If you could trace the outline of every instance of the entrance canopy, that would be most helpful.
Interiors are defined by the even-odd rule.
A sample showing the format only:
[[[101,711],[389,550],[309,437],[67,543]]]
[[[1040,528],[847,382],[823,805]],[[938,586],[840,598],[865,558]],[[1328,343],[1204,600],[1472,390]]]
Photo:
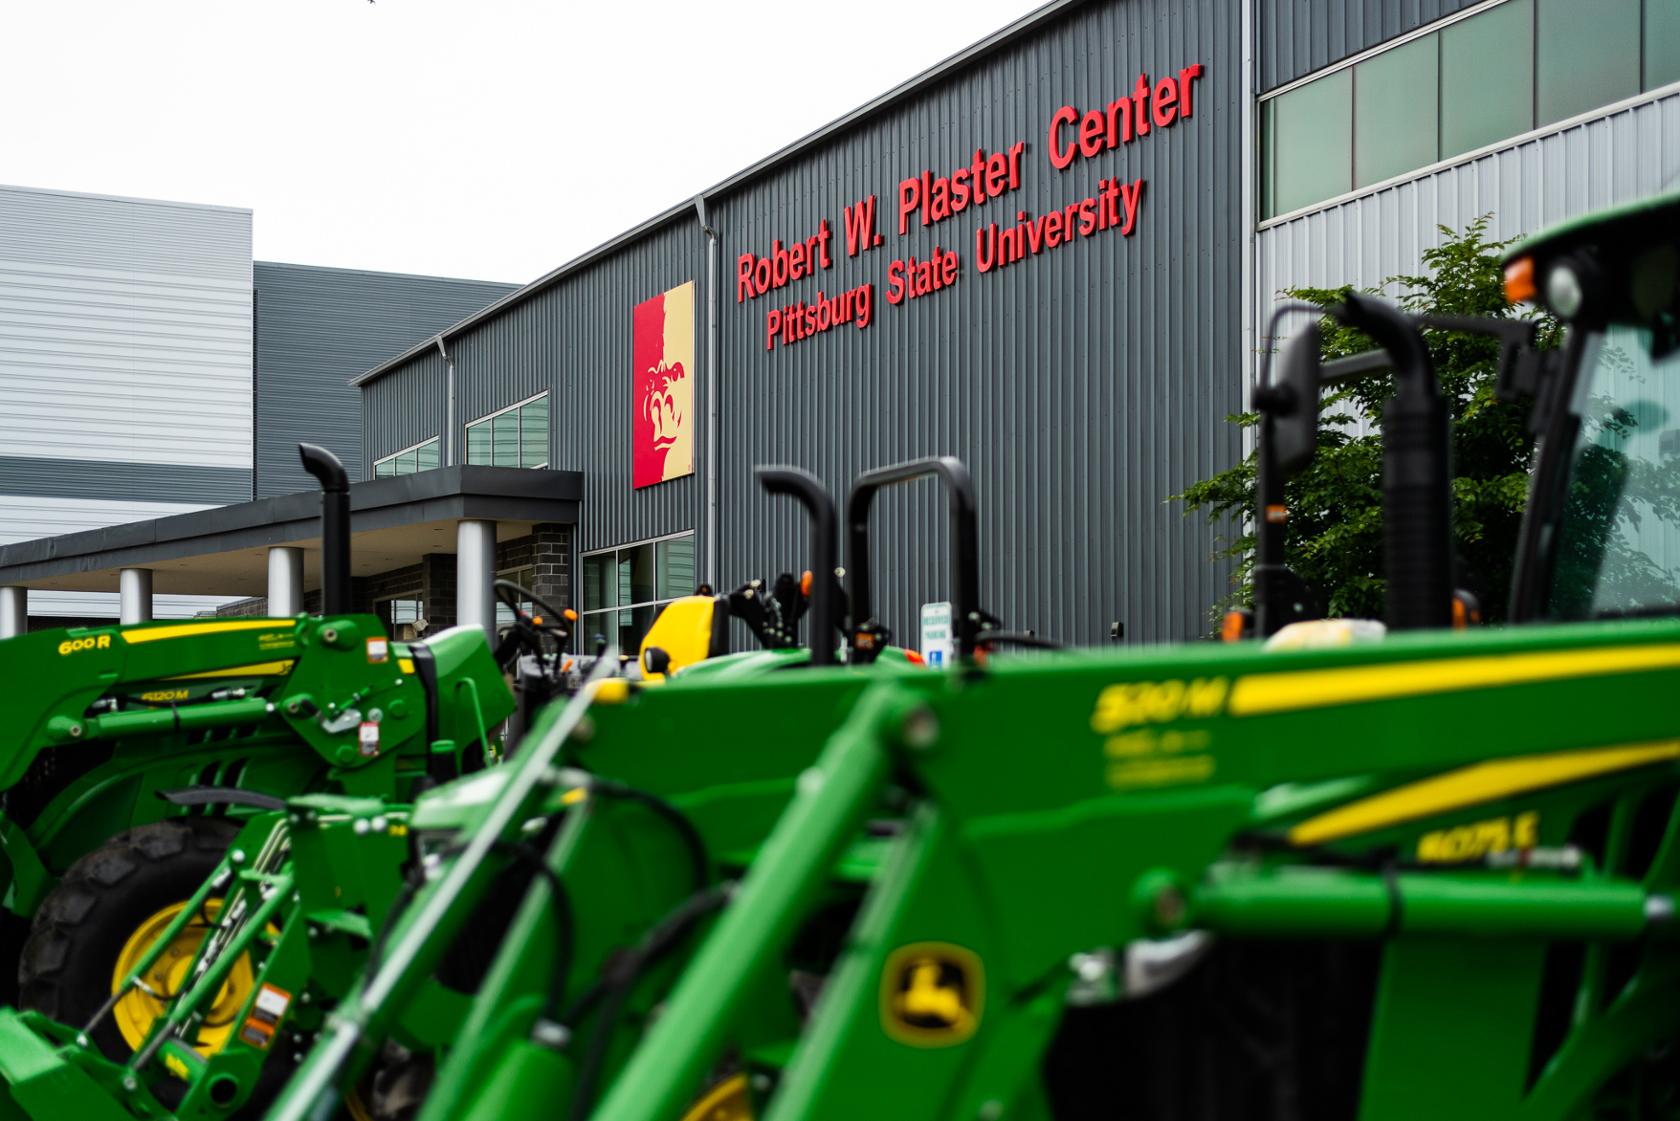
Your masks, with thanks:
[[[124,591],[124,620],[133,614],[127,601],[131,584],[151,593],[275,597],[272,550],[285,550],[287,579],[295,589],[320,587],[320,494],[311,491],[150,520],[0,546],[0,589],[13,590]],[[575,526],[582,492],[581,472],[456,465],[404,476],[358,482],[351,485],[352,576],[374,577],[423,562],[431,554],[454,554],[470,534],[477,548],[532,535],[538,525]],[[278,602],[294,606],[284,594]]]

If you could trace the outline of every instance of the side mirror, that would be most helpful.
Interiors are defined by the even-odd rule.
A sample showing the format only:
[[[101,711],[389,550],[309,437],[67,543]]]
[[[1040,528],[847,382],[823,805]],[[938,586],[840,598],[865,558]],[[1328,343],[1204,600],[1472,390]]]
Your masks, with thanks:
[[[644,673],[653,676],[663,676],[669,672],[671,664],[671,657],[665,649],[657,646],[650,646],[642,652],[642,666]]]
[[[1319,417],[1319,402],[1322,382],[1321,355],[1321,327],[1316,319],[1289,340],[1281,357],[1281,367],[1267,412],[1273,420],[1273,442],[1275,461],[1285,477],[1293,475],[1307,466],[1315,456]]]

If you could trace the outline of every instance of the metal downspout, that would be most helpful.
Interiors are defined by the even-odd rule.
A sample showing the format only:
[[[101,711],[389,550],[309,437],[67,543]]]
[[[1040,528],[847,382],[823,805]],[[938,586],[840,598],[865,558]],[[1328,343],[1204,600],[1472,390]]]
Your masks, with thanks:
[[[717,534],[718,494],[718,468],[717,464],[718,426],[721,373],[719,368],[718,299],[718,234],[709,224],[705,197],[701,195],[695,199],[697,218],[707,238],[707,352],[705,375],[707,410],[705,472],[706,505],[704,521],[706,558],[705,581],[719,587],[719,547]]]
[[[447,466],[454,465],[457,461],[455,444],[456,392],[455,366],[444,344],[442,333],[435,337],[435,344],[446,365],[446,431],[442,465]]]

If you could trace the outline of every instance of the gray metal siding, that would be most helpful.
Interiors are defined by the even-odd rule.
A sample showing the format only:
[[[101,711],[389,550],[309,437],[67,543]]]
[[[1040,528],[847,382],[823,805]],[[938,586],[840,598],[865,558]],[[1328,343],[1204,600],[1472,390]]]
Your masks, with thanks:
[[[657,230],[624,251],[601,260],[451,341],[457,376],[457,446],[464,455],[463,429],[472,420],[545,390],[551,391],[551,465],[584,472],[583,513],[579,525],[578,548],[583,551],[699,528],[704,449],[703,418],[697,432],[694,475],[635,491],[630,479],[632,310],[636,304],[689,280],[696,281],[696,361],[702,386],[695,405],[701,409],[711,373],[705,367],[705,240],[697,221],[678,221]]]
[[[738,306],[732,282],[723,295],[722,580],[800,566],[805,553],[790,502],[762,498],[750,480],[754,463],[785,461],[813,469],[840,496],[852,476],[869,467],[921,455],[950,453],[969,463],[980,496],[983,602],[1010,624],[1082,644],[1105,641],[1110,621],[1123,620],[1128,640],[1155,641],[1204,633],[1210,606],[1228,590],[1209,532],[1166,498],[1239,457],[1239,437],[1224,417],[1240,408],[1238,153],[1241,81],[1238,21],[1216,0],[1089,5],[719,206],[726,283],[738,253],[804,234],[828,216],[839,241],[833,270]],[[1194,62],[1206,67],[1191,120],[1058,173],[1046,158],[1045,129],[1058,105],[1103,106],[1145,71],[1157,77]],[[883,617],[914,645],[921,602],[948,596],[946,523],[931,483],[880,496],[875,523]],[[976,272],[975,230],[1081,199],[1107,175],[1148,180],[1133,236],[1104,232],[981,276]],[[1000,151],[1019,138],[1027,140],[1020,190],[939,224],[897,235],[897,181],[927,168],[949,172],[980,146]],[[762,335],[768,307],[875,281],[878,322],[865,330],[845,328],[766,354]],[[961,253],[964,268],[954,287],[893,307],[884,303],[885,270],[895,256],[927,257],[937,244]],[[843,205],[874,192],[884,210],[882,248],[848,259],[840,229]]]
[[[1251,0],[1256,3],[1257,93],[1273,89],[1472,5],[1481,0]]]
[[[443,357],[434,349],[407,361],[399,374],[377,380],[363,387],[361,410],[364,456],[361,467],[365,478],[371,475],[372,461],[444,433],[447,404],[447,374]]]
[[[257,305],[256,492],[257,498],[308,490],[314,485],[299,465],[296,446],[300,439],[323,445],[338,454],[355,472],[364,461],[358,396],[349,379],[379,362],[448,327],[514,289],[513,285],[411,275],[259,262],[254,267]]]
[[[1213,534],[1166,497],[1238,458],[1241,441],[1224,418],[1241,407],[1238,174],[1242,85],[1239,23],[1221,0],[1133,0],[1077,7],[713,202],[710,220],[720,234],[720,371],[706,368],[705,240],[696,219],[680,217],[523,299],[450,341],[457,364],[460,424],[550,386],[555,392],[553,465],[585,472],[579,547],[585,550],[703,526],[707,395],[720,397],[720,571],[701,573],[721,586],[809,563],[792,502],[765,498],[750,479],[754,465],[783,461],[814,469],[840,498],[858,471],[915,455],[955,453],[972,466],[981,502],[983,602],[1010,623],[1081,644],[1105,641],[1111,620],[1123,620],[1130,641],[1185,638],[1205,632],[1209,607],[1227,591],[1227,569],[1212,562]],[[695,476],[633,492],[629,477],[631,311],[636,303],[691,279],[697,283],[696,346],[701,378]],[[1129,90],[1141,70],[1157,78],[1201,62],[1194,118],[1058,173],[1046,158],[1045,129],[1058,106],[1099,107]],[[882,496],[876,520],[882,616],[914,645],[920,602],[947,597],[946,520],[929,484]],[[1109,175],[1148,180],[1134,235],[1107,231],[980,276],[973,253],[977,228],[1077,203]],[[946,174],[981,147],[999,152],[1025,139],[1021,187],[1001,199],[899,237],[895,206],[898,181],[928,168]],[[766,310],[867,282],[876,284],[872,327],[836,329],[766,355]],[[824,217],[833,229],[834,267],[743,304],[735,302],[735,258],[814,233]],[[386,451],[422,438],[410,414],[426,403],[417,383],[441,376],[434,358],[419,356],[366,386],[370,432]],[[893,308],[884,302],[887,265],[894,257],[927,256],[937,243],[962,255],[956,286]],[[885,245],[852,259],[845,255],[843,207],[875,193]]]
[[[1671,93],[1576,125],[1547,132],[1463,163],[1294,218],[1261,231],[1258,249],[1259,331],[1282,289],[1305,286],[1376,285],[1393,275],[1422,272],[1422,250],[1439,242],[1439,226],[1459,230],[1482,215],[1492,214],[1488,235],[1499,240],[1520,236],[1590,211],[1644,197],[1673,184],[1680,172],[1680,93]]]
[[[251,473],[236,469],[177,464],[127,463],[63,457],[0,456],[0,495],[16,495],[144,501],[166,500],[174,503],[219,504],[239,502],[250,498]]]

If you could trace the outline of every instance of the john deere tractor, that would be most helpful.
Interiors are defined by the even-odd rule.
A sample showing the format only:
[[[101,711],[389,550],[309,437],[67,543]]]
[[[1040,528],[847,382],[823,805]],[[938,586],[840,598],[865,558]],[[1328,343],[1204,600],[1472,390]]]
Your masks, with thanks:
[[[66,1013],[38,1003],[26,1014],[0,1013],[0,1066],[10,1085],[0,1116],[33,1116],[220,1118],[261,1108],[369,961],[381,957],[387,924],[422,882],[430,846],[447,843],[449,833],[414,825],[411,808],[383,791],[306,794],[252,816],[230,848],[125,942],[114,973],[107,958],[67,954],[60,977],[91,997]],[[838,628],[832,584],[807,574],[747,583],[729,595],[688,597],[666,607],[629,666],[609,652],[585,658],[564,653],[562,612],[514,585],[497,585],[514,618],[497,656],[512,668],[519,704],[510,725],[510,753],[518,757],[517,735],[548,701],[569,696],[583,672],[621,688],[691,680],[743,680],[810,664],[832,664]],[[484,963],[482,947],[506,927],[523,887],[536,872],[524,842],[498,850],[515,862],[500,890],[479,908],[471,933],[458,940],[409,1016],[401,1046],[389,1050],[345,1099],[351,1116],[397,1117],[460,1027]],[[768,492],[798,497],[811,515],[816,572],[834,573],[835,514],[819,483],[806,472],[768,469],[758,474]],[[489,772],[437,790],[448,802],[469,805],[497,788]],[[740,619],[762,649],[728,655],[730,619]],[[882,665],[907,671],[912,660],[879,633]],[[960,475],[963,524],[973,533],[972,500]],[[799,646],[800,622],[811,615],[813,646]],[[916,470],[951,472],[953,464],[940,462]]]
[[[1511,257],[1512,295],[1540,299],[1571,328],[1568,346],[1548,357],[1513,339],[1507,379],[1530,398],[1543,439],[1525,526],[1510,628],[1455,630],[1445,418],[1417,320],[1359,297],[1334,312],[1368,331],[1395,366],[1396,404],[1385,426],[1389,633],[1379,642],[1286,651],[1251,642],[1126,652],[1000,653],[1036,637],[1004,633],[979,605],[979,561],[955,498],[954,667],[931,673],[877,659],[888,630],[872,611],[868,548],[849,550],[845,604],[819,563],[810,614],[844,621],[839,659],[821,630],[798,672],[683,672],[658,689],[599,675],[539,713],[508,764],[425,792],[409,811],[333,797],[305,798],[248,832],[193,902],[223,892],[225,913],[185,966],[192,980],[133,1060],[117,1066],[90,1058],[74,1030],[32,1014],[0,1016],[1,1117],[227,1117],[292,1060],[268,1121],[313,1121],[339,1114],[439,1121],[1029,1118],[1111,1116],[1283,1119],[1666,1118],[1680,1110],[1680,927],[1680,717],[1666,701],[1680,667],[1680,601],[1666,401],[1680,362],[1680,196],[1534,238]],[[1285,359],[1264,435],[1284,472],[1315,419],[1322,372],[1305,344]],[[229,1043],[209,1056],[193,1043],[234,963],[249,958],[255,993],[232,1013]],[[854,485],[846,522],[855,542],[880,478]],[[1282,585],[1256,615],[1305,614],[1306,598]],[[179,1105],[167,1104],[155,1067],[173,1073]]]
[[[644,691],[602,681],[542,715],[511,767],[421,799],[408,822],[419,868],[372,956],[269,1113],[270,1121],[320,1118],[412,1024],[447,949],[510,867],[535,873],[430,1081],[407,1099],[421,1119],[1023,1118],[1107,1116],[1258,1118],[1663,1118],[1680,1110],[1680,955],[1674,942],[1680,874],[1680,716],[1668,701],[1680,669],[1672,401],[1680,394],[1680,197],[1673,196],[1547,233],[1517,248],[1506,274],[1515,299],[1540,299],[1570,327],[1567,347],[1550,357],[1513,345],[1508,379],[1530,395],[1542,435],[1511,612],[1517,626],[1455,631],[1443,410],[1416,320],[1359,298],[1335,313],[1368,330],[1396,367],[1397,402],[1387,427],[1389,629],[1384,640],[1332,649],[1268,650],[1256,643],[979,660],[979,636],[962,626],[952,673],[866,673],[853,665]],[[1268,408],[1277,440],[1317,413],[1316,354],[1295,353]],[[846,647],[853,658],[870,647],[855,594]]]
[[[450,778],[494,749],[493,732],[513,703],[481,631],[462,627],[410,645],[393,643],[376,617],[349,612],[349,486],[342,465],[326,450],[303,444],[302,463],[323,484],[324,610],[320,616],[216,619],[35,632],[0,642],[0,671],[11,687],[0,713],[0,873],[9,920],[28,939],[14,938],[0,965],[20,982],[22,1004],[80,1026],[111,1000],[115,985],[167,929],[175,929],[167,950],[93,1033],[97,1045],[117,1054],[139,1045],[184,978],[184,954],[216,922],[218,899],[185,906],[220,862],[243,820],[308,791],[335,790],[370,799],[409,798],[423,783]],[[222,999],[236,1002],[251,986],[248,962],[231,977]],[[204,1033],[209,1041],[228,1030],[217,1022]]]

